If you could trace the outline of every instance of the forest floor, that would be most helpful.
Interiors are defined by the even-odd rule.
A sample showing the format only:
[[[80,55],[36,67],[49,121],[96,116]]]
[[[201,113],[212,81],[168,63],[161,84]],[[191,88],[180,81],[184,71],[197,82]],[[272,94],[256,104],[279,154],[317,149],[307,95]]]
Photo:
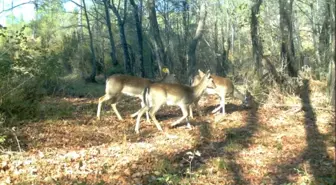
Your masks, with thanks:
[[[164,107],[158,112],[157,117],[164,129],[172,138],[158,131],[153,123],[149,123],[143,118],[141,123],[139,136],[134,132],[135,122],[129,115],[137,111],[140,106],[139,100],[125,96],[117,106],[124,120],[119,122],[107,103],[103,107],[101,120],[96,120],[97,97],[88,98],[60,97],[46,97],[41,108],[41,119],[17,126],[9,147],[12,152],[7,152],[0,155],[0,184],[200,184],[335,184],[335,114],[331,107],[318,109],[319,95],[311,95],[306,98],[297,98],[297,102],[303,102],[307,105],[302,110],[296,110],[291,107],[266,105],[245,109],[239,106],[240,102],[230,98],[226,107],[227,112],[225,116],[210,113],[218,103],[218,99],[214,96],[206,96],[201,99],[200,106],[204,116],[195,115],[191,122],[193,126],[191,130],[186,128],[184,123],[174,128],[169,128],[169,124],[181,116],[181,111],[176,107]],[[101,95],[104,91],[102,86]]]

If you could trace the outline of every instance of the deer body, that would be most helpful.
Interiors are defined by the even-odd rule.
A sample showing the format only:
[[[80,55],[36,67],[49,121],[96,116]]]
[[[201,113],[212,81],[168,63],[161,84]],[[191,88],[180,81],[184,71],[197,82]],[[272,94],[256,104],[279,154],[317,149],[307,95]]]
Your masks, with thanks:
[[[144,107],[143,95],[144,89],[152,83],[154,82],[150,80],[145,78],[144,78],[132,76],[128,75],[117,74],[110,76],[106,81],[105,95],[99,98],[99,100],[97,112],[97,118],[100,119],[101,109],[102,103],[108,100],[112,101],[111,105],[112,109],[115,113],[120,121],[123,119],[120,114],[116,107],[116,105],[123,94],[134,97],[140,98],[141,100],[141,107]],[[176,76],[172,74],[168,74],[160,81],[164,82],[168,82],[172,83],[177,82]],[[131,117],[134,117],[139,113],[137,112],[133,114],[132,113]],[[147,120],[149,120],[149,118],[148,113],[146,114]]]
[[[166,104],[171,106],[172,105],[179,106],[182,112],[183,116],[179,119],[172,123],[171,126],[175,126],[185,119],[186,119],[189,128],[190,127],[189,118],[191,110],[191,106],[195,101],[201,97],[205,90],[211,83],[214,87],[210,73],[207,73],[200,81],[197,85],[193,86],[189,86],[180,84],[162,83],[154,83],[148,86],[144,92],[143,97],[145,101],[145,106],[141,108],[138,112],[138,116],[136,121],[136,125],[135,129],[136,133],[139,133],[140,121],[142,114],[146,111],[148,111],[151,118],[154,122],[157,128],[162,131],[161,127],[155,116],[156,112],[160,109],[162,105]]]
[[[234,86],[232,82],[229,78],[226,78],[211,74],[211,79],[212,77],[213,81],[216,86],[215,88],[207,88],[206,91],[207,94],[215,94],[219,96],[220,98],[220,105],[212,111],[212,113],[216,113],[218,111],[222,108],[222,114],[225,114],[225,98],[228,96],[232,96],[239,99],[243,102],[244,105],[247,104],[247,97],[238,91]],[[203,72],[199,72],[199,74],[194,77],[193,85],[199,83],[200,80],[204,74]],[[199,104],[195,101],[195,105]]]

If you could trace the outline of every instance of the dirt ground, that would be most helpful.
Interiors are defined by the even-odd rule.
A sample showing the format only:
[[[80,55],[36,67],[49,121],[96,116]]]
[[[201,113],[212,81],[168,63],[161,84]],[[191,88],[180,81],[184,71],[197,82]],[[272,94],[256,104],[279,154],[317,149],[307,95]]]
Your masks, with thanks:
[[[226,106],[227,114],[224,116],[219,113],[214,115],[210,112],[215,108],[219,100],[213,96],[203,97],[200,102],[201,116],[194,112],[194,118],[191,122],[193,129],[187,129],[184,122],[173,129],[168,126],[182,115],[178,107],[164,107],[158,112],[157,117],[164,129],[164,133],[159,132],[153,123],[147,123],[144,117],[141,123],[139,136],[134,131],[135,119],[130,118],[130,114],[136,112],[140,106],[139,100],[125,96],[117,106],[124,120],[120,122],[107,104],[103,107],[101,120],[96,120],[97,98],[72,98],[50,97],[45,99],[41,108],[41,119],[24,124],[16,128],[15,133],[11,139],[12,144],[8,146],[10,151],[0,155],[0,184],[201,184],[335,184],[335,113],[332,111],[315,109],[311,106],[306,107],[300,111],[293,111],[287,108],[267,106],[257,106],[247,109],[240,106],[240,102],[233,99],[229,100]]]

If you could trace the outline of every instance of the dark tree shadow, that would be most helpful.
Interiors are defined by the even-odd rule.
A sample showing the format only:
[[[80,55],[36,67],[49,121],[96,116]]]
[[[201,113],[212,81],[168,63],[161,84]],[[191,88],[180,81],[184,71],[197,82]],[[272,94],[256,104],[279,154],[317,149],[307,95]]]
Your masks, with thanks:
[[[192,171],[196,171],[198,169],[207,161],[213,158],[220,157],[228,161],[227,168],[233,175],[232,181],[236,184],[251,184],[248,180],[244,178],[243,168],[236,162],[237,160],[238,150],[231,151],[227,148],[235,144],[241,147],[246,148],[251,144],[251,139],[253,135],[258,129],[258,105],[256,104],[249,110],[245,126],[239,128],[235,128],[228,130],[226,136],[224,132],[217,141],[212,141],[212,129],[209,122],[198,122],[194,125],[198,125],[198,142],[194,148],[178,152],[172,156],[169,156],[168,159],[174,164],[185,164],[182,166],[180,166],[172,170],[180,174],[184,174],[185,177],[188,177],[187,172],[190,168],[190,164],[186,160],[187,157],[185,153],[190,152],[198,151],[201,153],[201,157],[195,156],[192,162]],[[158,156],[158,158],[167,158],[167,156]]]
[[[328,156],[325,143],[322,134],[320,133],[316,124],[316,115],[311,104],[309,96],[309,81],[304,79],[303,83],[304,83],[300,96],[305,118],[304,120],[306,135],[307,147],[302,154],[292,159],[288,159],[287,163],[278,165],[277,175],[275,175],[274,180],[274,184],[279,184],[286,183],[290,182],[289,175],[297,173],[298,172],[294,170],[299,167],[299,165],[306,161],[308,161],[313,176],[316,182],[312,184],[334,184],[335,180],[333,175],[335,172],[335,162]]]
[[[237,111],[243,111],[246,109],[242,106],[230,103],[229,103],[225,105],[225,110],[226,114],[230,114]],[[212,114],[211,112],[220,105],[212,105],[210,106],[205,106],[207,107],[202,109],[204,115]],[[222,113],[222,109],[221,109],[216,113]]]

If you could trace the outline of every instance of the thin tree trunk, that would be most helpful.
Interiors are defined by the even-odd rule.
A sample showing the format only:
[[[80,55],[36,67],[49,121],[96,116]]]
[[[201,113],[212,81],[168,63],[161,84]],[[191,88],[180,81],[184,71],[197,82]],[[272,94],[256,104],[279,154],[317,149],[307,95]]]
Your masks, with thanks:
[[[186,0],[182,2],[183,6],[182,22],[183,26],[183,31],[182,50],[181,55],[182,53],[181,62],[180,60],[182,69],[187,69],[187,62],[186,58],[187,54],[187,45],[188,41],[189,29],[188,24],[189,26],[188,19],[189,7],[188,0]],[[189,74],[183,73],[181,70],[182,76],[182,78],[180,79],[188,79],[187,75]],[[183,83],[187,83],[189,81],[185,80],[183,82]]]
[[[165,54],[163,43],[160,35],[159,26],[157,20],[157,18],[155,8],[155,0],[148,0],[147,5],[149,13],[150,31],[152,35],[153,39],[152,40],[155,50],[155,54],[156,56],[155,58],[157,62],[159,67],[160,75],[162,78],[162,70],[161,70],[163,66],[169,66],[167,63],[166,56],[166,52]]]
[[[133,74],[132,72],[132,68],[129,55],[128,46],[125,33],[125,26],[124,28],[126,16],[127,10],[127,0],[124,1],[124,15],[123,19],[122,19],[120,14],[114,4],[114,1],[112,0],[112,3],[109,3],[109,6],[117,18],[117,19],[119,30],[120,39],[123,50],[124,60],[124,70],[126,74]]]
[[[95,78],[96,76],[96,67],[97,69],[96,63],[96,59],[94,47],[93,42],[93,38],[90,25],[90,21],[89,20],[87,11],[86,6],[85,0],[82,0],[83,3],[84,13],[86,19],[88,32],[89,32],[90,44],[91,55],[92,59],[91,58],[92,64],[92,70],[91,74],[87,80],[91,82],[96,82]]]
[[[323,72],[326,72],[328,67],[328,65],[331,59],[332,54],[330,54],[330,49],[331,44],[330,39],[332,33],[331,32],[331,18],[332,20],[330,6],[331,2],[330,0],[326,0],[325,5],[325,9],[324,20],[322,25],[321,32],[319,38],[319,43],[318,50],[322,60],[322,65]]]
[[[196,72],[196,49],[199,41],[203,34],[206,17],[207,13],[205,7],[205,3],[202,3],[200,10],[200,20],[199,20],[197,29],[194,37],[191,41],[188,48],[187,62],[188,66],[188,77],[190,83],[193,77]]]
[[[252,45],[253,55],[255,70],[254,70],[257,74],[258,80],[260,80],[262,75],[262,67],[261,62],[263,54],[263,48],[261,40],[259,36],[259,25],[258,16],[262,0],[253,0],[254,4],[251,9],[251,31]]]
[[[282,39],[281,48],[281,59],[283,63],[283,67],[287,72],[289,76],[296,77],[297,75],[297,71],[295,63],[295,50],[293,40],[294,40],[293,36],[292,19],[292,5],[294,0],[290,0],[289,4],[288,2],[283,0],[279,0],[280,8],[280,26]]]
[[[110,54],[113,66],[119,65],[118,64],[118,63],[116,55],[116,49],[113,35],[112,30],[112,28],[110,16],[108,7],[108,3],[107,0],[103,0],[105,12],[106,18],[106,23],[108,30],[109,38],[110,42],[111,50]]]
[[[140,68],[141,76],[144,77],[146,76],[145,71],[144,65],[143,48],[143,43],[142,26],[141,19],[139,13],[139,9],[137,5],[135,4],[134,0],[130,0],[130,2],[133,7],[133,12],[136,24],[136,28],[138,41],[139,48],[138,53],[140,64]]]

